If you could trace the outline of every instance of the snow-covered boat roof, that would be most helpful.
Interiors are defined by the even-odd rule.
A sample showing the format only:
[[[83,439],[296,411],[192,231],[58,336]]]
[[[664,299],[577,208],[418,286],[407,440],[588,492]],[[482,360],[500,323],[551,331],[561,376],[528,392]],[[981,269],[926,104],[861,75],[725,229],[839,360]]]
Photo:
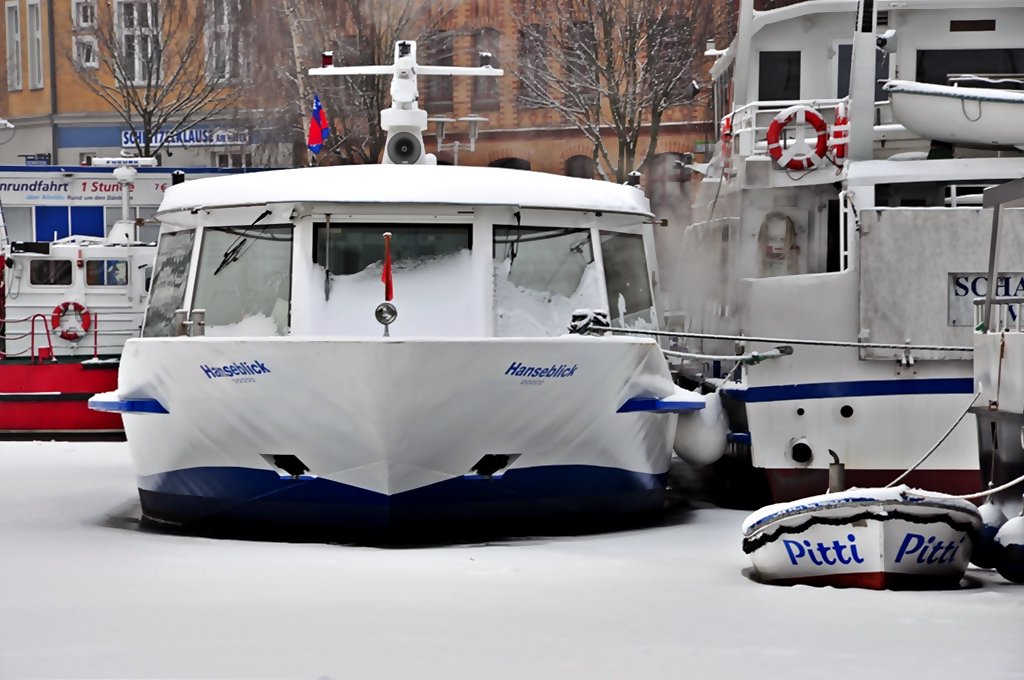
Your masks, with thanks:
[[[890,80],[882,88],[891,93],[902,93],[914,95],[948,97],[958,99],[976,101],[994,101],[1018,104],[1024,104],[1024,92],[984,88],[960,87],[901,80]]]
[[[650,216],[649,201],[638,188],[601,181],[567,177],[546,173],[500,168],[460,166],[382,165],[337,166],[291,169],[193,180],[168,188],[157,215],[183,211],[285,203],[345,203],[349,204],[511,206],[522,208],[597,211]]]
[[[1010,180],[1024,176],[1024,158],[1020,157],[984,158],[972,158],[903,160],[881,160],[863,161],[850,165],[848,169],[847,182],[848,186],[857,186],[890,183],[901,183],[931,181],[951,181],[955,180],[959,183],[968,183],[974,181]]]

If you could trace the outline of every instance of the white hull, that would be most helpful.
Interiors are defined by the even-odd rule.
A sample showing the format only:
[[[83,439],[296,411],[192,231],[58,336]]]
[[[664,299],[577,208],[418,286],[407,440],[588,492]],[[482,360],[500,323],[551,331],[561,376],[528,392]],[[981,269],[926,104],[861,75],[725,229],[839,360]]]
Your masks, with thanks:
[[[905,81],[891,81],[886,85],[892,104],[892,113],[895,120],[922,138],[955,144],[1011,147],[1024,145],[1024,132],[1018,122],[1024,111],[1024,95],[1004,90],[945,86]]]
[[[873,588],[908,588],[957,587],[970,561],[973,534],[980,526],[980,517],[976,508],[969,502],[899,487],[894,489],[855,489],[839,494],[819,496],[765,508],[749,517],[744,524],[744,549],[750,556],[758,578],[766,583]]]
[[[167,414],[125,413],[125,427],[132,451],[146,515],[175,523],[268,515],[287,524],[294,510],[296,524],[324,523],[345,527],[386,525],[406,519],[471,517],[476,514],[532,515],[566,511],[613,512],[654,510],[660,507],[676,423],[673,413],[617,412],[632,397],[667,397],[676,392],[657,344],[647,339],[569,336],[559,338],[450,340],[249,338],[151,339],[127,343],[116,398],[126,401],[142,396],[156,401]],[[485,456],[509,456],[507,466],[488,476],[475,469]],[[308,471],[295,478],[274,461],[277,455],[295,456]]]

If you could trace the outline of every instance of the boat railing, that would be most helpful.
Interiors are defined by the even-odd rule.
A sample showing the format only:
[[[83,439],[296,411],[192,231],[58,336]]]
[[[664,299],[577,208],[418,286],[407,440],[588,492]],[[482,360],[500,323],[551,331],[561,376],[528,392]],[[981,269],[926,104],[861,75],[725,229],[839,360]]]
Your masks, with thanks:
[[[842,99],[834,98],[816,99],[768,101],[756,101],[734,110],[732,114],[732,132],[733,154],[740,156],[763,155],[767,154],[767,146],[766,135],[773,118],[780,112],[795,105],[807,106],[816,110],[828,125],[834,124],[836,107]],[[790,129],[783,132],[790,135]]]
[[[52,325],[51,314],[37,313],[22,317],[0,318],[0,360],[7,358],[26,357],[33,363],[56,360],[61,353],[80,357],[79,348],[90,348],[93,359],[103,355],[120,354],[126,339],[140,336],[141,331],[139,314],[108,312],[92,312],[90,325],[86,333],[80,333],[78,339],[68,340],[68,347],[56,346],[53,336],[60,333]]]
[[[1019,333],[1024,332],[1024,297],[992,297],[991,302],[992,323],[986,332],[1014,332]],[[974,306],[974,326],[977,331],[985,329],[984,311],[985,298],[975,298],[973,302]]]

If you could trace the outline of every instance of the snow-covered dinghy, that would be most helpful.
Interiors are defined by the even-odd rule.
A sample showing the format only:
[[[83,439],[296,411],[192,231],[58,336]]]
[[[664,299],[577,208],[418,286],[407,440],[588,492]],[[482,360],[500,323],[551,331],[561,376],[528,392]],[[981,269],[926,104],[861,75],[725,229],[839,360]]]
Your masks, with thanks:
[[[1024,92],[987,88],[949,86],[911,81],[891,80],[883,86],[890,96],[893,118],[906,128],[923,138],[957,145],[992,147],[1024,147],[1024,128],[1018,123],[1024,112]]]
[[[891,488],[858,488],[768,506],[748,515],[742,526],[744,552],[750,555],[757,578],[762,582],[784,585],[798,584],[877,589],[933,589],[958,587],[970,560],[974,536],[981,526],[979,510],[967,500],[897,485]]]

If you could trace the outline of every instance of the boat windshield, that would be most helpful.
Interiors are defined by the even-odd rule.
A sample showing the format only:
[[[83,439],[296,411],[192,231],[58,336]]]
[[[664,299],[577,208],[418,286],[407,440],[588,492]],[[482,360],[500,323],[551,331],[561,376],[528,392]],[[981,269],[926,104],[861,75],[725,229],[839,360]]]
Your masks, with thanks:
[[[574,310],[581,308],[606,308],[598,270],[595,262],[589,229],[540,228],[496,225],[494,229],[494,310],[496,335],[507,337],[533,337],[556,336],[565,333]]]
[[[293,227],[289,224],[239,227],[205,228],[196,278],[192,309],[205,309],[206,334],[213,336],[248,336],[287,335],[290,326],[291,268]],[[235,253],[227,259],[224,253]]]
[[[399,314],[389,331],[396,336],[478,337],[484,334],[484,301],[478,275],[474,275],[471,258],[472,228],[471,223],[368,223],[331,221],[329,230],[326,222],[315,223],[312,257],[311,279],[304,285],[324,293],[310,296],[310,327],[299,330],[348,336],[380,336],[383,328],[374,318],[374,308],[384,300],[383,269],[385,231],[392,234],[390,249],[392,260],[394,302]]]
[[[192,249],[195,235],[193,229],[175,232],[165,232],[160,235],[157,255],[155,260],[150,288],[150,298],[145,317],[143,337],[163,337],[175,335],[175,330],[172,323],[176,310],[183,308],[186,285],[188,280]]]

